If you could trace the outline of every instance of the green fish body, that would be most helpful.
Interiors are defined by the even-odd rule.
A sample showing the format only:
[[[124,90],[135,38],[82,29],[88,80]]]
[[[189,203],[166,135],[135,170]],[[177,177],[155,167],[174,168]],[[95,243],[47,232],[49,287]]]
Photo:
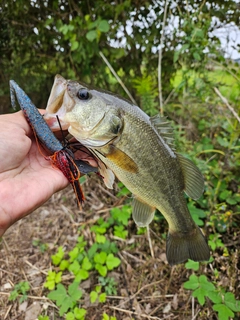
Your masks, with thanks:
[[[126,100],[110,93],[89,88],[79,82],[66,80],[57,74],[49,100],[45,117],[53,129],[56,122],[55,118],[57,113],[63,124],[75,138],[92,151],[99,160],[100,171],[107,186],[111,188],[114,177],[113,172],[133,194],[133,218],[137,225],[142,227],[151,224],[156,208],[163,214],[169,225],[166,252],[168,262],[172,265],[184,262],[189,259],[196,261],[209,260],[210,254],[206,240],[202,233],[191,217],[184,196],[184,190],[192,199],[197,199],[202,195],[204,187],[204,181],[200,171],[192,162],[174,151],[171,145],[172,137],[172,131],[166,120],[158,115],[150,118],[139,108]]]

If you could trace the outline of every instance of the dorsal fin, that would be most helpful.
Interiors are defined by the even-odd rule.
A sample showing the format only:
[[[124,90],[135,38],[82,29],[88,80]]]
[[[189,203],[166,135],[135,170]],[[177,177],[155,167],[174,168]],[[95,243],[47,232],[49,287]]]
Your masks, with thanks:
[[[160,114],[158,114],[150,118],[150,121],[151,123],[160,135],[169,146],[173,149],[174,145],[174,135],[173,130],[170,123],[167,119],[166,117],[160,116]]]

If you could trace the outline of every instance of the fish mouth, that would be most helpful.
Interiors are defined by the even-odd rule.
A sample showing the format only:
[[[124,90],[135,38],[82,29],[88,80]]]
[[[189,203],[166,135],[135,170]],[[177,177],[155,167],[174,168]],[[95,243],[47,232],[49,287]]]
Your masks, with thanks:
[[[47,103],[46,112],[44,115],[45,120],[52,131],[58,131],[59,129],[66,130],[69,128],[69,124],[64,121],[63,119],[67,111],[67,110],[71,109],[74,105],[74,101],[68,96],[67,89],[68,81],[64,78],[61,75],[57,74],[54,79],[54,83]]]
[[[75,160],[80,160],[86,163],[95,168],[99,167],[98,160],[88,148],[71,136],[69,139],[64,138],[68,135],[67,131],[70,126],[70,124],[64,121],[64,117],[68,111],[74,106],[74,102],[68,94],[69,81],[62,77],[61,75],[57,74],[54,79],[54,81],[47,104],[46,113],[43,115],[44,119],[50,128],[60,140],[63,140],[62,143],[67,145],[70,150],[74,153]],[[93,169],[89,171],[94,171]]]

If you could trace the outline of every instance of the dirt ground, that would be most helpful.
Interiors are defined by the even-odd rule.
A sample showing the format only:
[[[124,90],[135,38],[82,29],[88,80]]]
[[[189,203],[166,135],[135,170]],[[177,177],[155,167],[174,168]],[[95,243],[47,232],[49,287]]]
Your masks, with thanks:
[[[51,267],[51,255],[56,253],[57,249],[60,245],[69,250],[73,247],[77,239],[79,226],[86,224],[84,231],[84,237],[92,244],[92,236],[89,227],[101,216],[108,216],[111,206],[121,206],[124,200],[116,197],[117,190],[110,191],[105,188],[99,178],[92,176],[86,180],[83,186],[86,198],[82,213],[77,208],[74,195],[70,186],[66,189],[56,194],[44,205],[29,216],[18,222],[7,231],[0,245],[0,320],[34,320],[41,314],[46,314],[51,319],[65,319],[57,314],[58,307],[47,298],[48,290],[43,285],[48,271]],[[128,227],[129,234],[127,240],[115,239],[120,250],[118,256],[121,260],[121,265],[111,274],[118,283],[116,296],[108,296],[106,303],[91,305],[86,299],[82,306],[86,308],[88,313],[86,319],[101,320],[103,312],[116,317],[118,319],[190,319],[217,319],[216,315],[210,308],[202,307],[191,297],[191,293],[183,288],[183,282],[187,280],[192,271],[186,269],[183,265],[171,267],[167,264],[165,253],[165,240],[160,237],[161,229],[166,229],[167,225],[159,226],[155,223],[151,226],[150,233],[152,252],[146,234],[138,236],[135,224],[131,221]],[[221,255],[215,255],[215,266],[219,266],[221,274],[221,280],[219,284],[232,288],[239,294],[239,284],[240,274],[238,266],[238,249],[231,259],[231,270],[229,270],[229,258]],[[26,301],[20,304],[18,299],[14,301],[8,301],[9,293],[19,281],[29,281],[31,288]],[[86,292],[90,292],[96,281],[95,277],[91,277],[81,285]],[[208,265],[203,265],[200,272],[211,277],[212,271]],[[34,245],[37,241],[47,245],[47,249],[42,253],[39,246]],[[71,280],[69,274],[63,278],[62,282],[67,284]],[[239,235],[235,234],[235,239],[239,239]]]

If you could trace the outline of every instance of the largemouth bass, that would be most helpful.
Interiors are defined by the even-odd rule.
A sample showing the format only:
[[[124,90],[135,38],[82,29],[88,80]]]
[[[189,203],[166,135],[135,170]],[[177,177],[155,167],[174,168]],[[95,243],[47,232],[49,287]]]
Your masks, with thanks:
[[[189,212],[183,192],[194,199],[198,198],[202,195],[204,187],[204,181],[200,171],[192,162],[174,151],[171,145],[171,129],[165,119],[157,115],[150,118],[139,108],[128,101],[113,94],[91,88],[76,81],[66,80],[57,74],[48,102],[45,118],[52,129],[59,128],[56,114],[60,120],[63,128],[68,130],[76,139],[90,150],[99,161],[100,173],[104,176],[104,181],[108,187],[112,186],[115,174],[133,194],[133,205],[132,216],[137,225],[142,227],[149,225],[153,219],[156,208],[163,214],[169,225],[169,231],[167,239],[166,254],[168,262],[172,265],[184,262],[189,259],[196,261],[202,261],[209,260],[210,254],[206,240],[199,228],[194,222]]]

